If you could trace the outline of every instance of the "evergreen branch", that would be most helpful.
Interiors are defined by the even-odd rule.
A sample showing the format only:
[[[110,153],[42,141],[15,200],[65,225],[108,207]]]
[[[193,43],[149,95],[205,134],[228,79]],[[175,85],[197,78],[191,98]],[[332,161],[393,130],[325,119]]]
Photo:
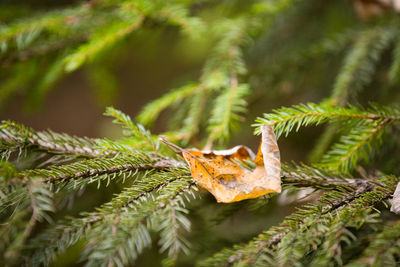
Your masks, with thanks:
[[[400,224],[397,220],[394,225],[390,226],[386,226],[382,232],[374,236],[367,248],[363,251],[360,257],[352,261],[345,266],[351,267],[370,266],[371,264],[375,266],[391,265],[395,266],[398,262],[395,257],[399,257],[400,241]]]
[[[123,264],[132,263],[143,248],[151,244],[151,241],[147,231],[145,225],[151,223],[152,216],[158,216],[158,211],[165,209],[168,205],[169,201],[176,199],[181,194],[190,188],[194,183],[191,178],[184,180],[177,180],[172,182],[165,187],[155,199],[148,198],[138,202],[134,208],[128,210],[120,215],[119,222],[115,227],[114,235],[109,235],[108,232],[103,231],[100,240],[92,245],[88,246],[84,253],[84,257],[88,259],[87,266],[98,266],[105,263],[113,263],[117,264],[120,262]],[[98,234],[91,238],[99,238]]]
[[[140,27],[143,21],[144,17],[136,14],[136,16],[132,16],[131,19],[133,21],[124,21],[116,23],[109,25],[106,29],[102,29],[101,33],[97,33],[88,43],[82,45],[73,53],[65,58],[65,71],[71,72],[77,69],[88,60],[93,58],[97,54],[107,48],[111,46],[132,32]]]
[[[377,223],[376,219],[379,215],[369,206],[364,203],[364,206],[356,203],[352,203],[332,212],[334,214],[329,214],[305,217],[303,222],[297,229],[293,229],[284,236],[276,248],[276,255],[279,255],[277,260],[279,265],[292,265],[298,262],[306,262],[306,255],[316,251],[311,264],[317,266],[324,264],[335,262],[339,265],[343,264],[340,259],[341,247],[341,242],[350,243],[356,239],[347,228],[353,228],[358,229],[363,225]]]
[[[21,246],[20,245],[20,241],[24,233],[24,228],[25,224],[24,219],[28,216],[29,212],[28,207],[22,204],[19,209],[14,211],[8,219],[7,217],[7,222],[0,224],[0,250],[2,254],[6,257],[15,258],[15,255],[18,255],[16,251],[20,250]]]
[[[251,25],[251,21],[249,21],[244,18],[238,18],[236,19],[226,19],[219,22],[214,29],[216,33],[222,35],[212,52],[212,54],[205,64],[201,80],[203,85],[208,88],[218,89],[223,86],[228,86],[232,75],[242,75],[246,73],[246,70],[243,58],[241,47],[250,41],[247,29]]]
[[[52,219],[46,213],[55,211],[54,203],[53,202],[54,194],[50,190],[49,186],[41,184],[39,181],[35,181],[28,186],[29,190],[28,190],[31,200],[32,215],[27,227],[24,233],[24,240],[26,240],[31,234],[36,222],[39,222],[45,219],[49,222],[52,222]]]
[[[396,84],[400,79],[400,38],[398,37],[396,41],[394,52],[393,61],[389,71],[389,83],[392,85]]]
[[[374,149],[380,147],[382,143],[382,135],[385,128],[390,122],[389,120],[384,120],[382,121],[376,121],[376,123],[365,123],[356,128],[351,129],[348,135],[342,135],[339,141],[335,144],[332,147],[323,157],[320,165],[334,170],[340,170],[347,172],[352,169],[355,168],[360,158],[367,162],[370,160],[370,156]]]
[[[347,123],[353,121],[361,121],[359,120],[372,121],[383,120],[392,121],[400,119],[400,114],[398,109],[394,107],[389,107],[385,109],[376,105],[372,105],[370,110],[359,109],[354,106],[350,106],[346,108],[338,106],[334,106],[322,104],[307,103],[309,104],[296,105],[289,107],[283,107],[279,109],[273,110],[273,113],[265,114],[263,118],[258,118],[254,126],[259,126],[263,124],[273,125],[277,138],[283,134],[288,135],[293,130],[298,131],[300,127],[304,126],[317,125],[327,122],[332,122],[343,121]],[[259,127],[255,131],[258,135],[260,132]]]
[[[131,258],[136,256],[135,252],[137,248],[134,239],[127,240],[126,235],[130,235],[131,230],[126,232],[121,228],[129,227],[135,229],[131,236],[138,237],[135,233],[141,235],[142,239],[146,236],[147,229],[144,225],[145,221],[152,216],[156,216],[159,209],[163,209],[168,201],[173,199],[182,192],[190,188],[193,184],[191,176],[180,175],[186,173],[177,169],[172,172],[164,172],[154,173],[143,178],[138,181],[118,195],[109,202],[104,204],[94,212],[88,213],[82,213],[82,218],[68,218],[40,234],[31,241],[28,248],[33,253],[28,262],[33,266],[37,266],[43,264],[48,265],[55,257],[57,253],[63,251],[83,238],[89,239],[89,245],[86,256],[90,257],[91,253],[90,247],[99,245],[97,244],[110,238],[114,246],[105,246],[112,253],[117,252],[127,246],[131,249],[127,254],[121,254],[120,257],[126,256]],[[159,191],[159,197],[155,199],[151,196]],[[90,261],[96,261],[96,256],[92,255]],[[118,236],[124,235],[124,239],[119,241]],[[104,259],[108,256],[103,254],[100,258]],[[112,238],[109,229],[113,234]],[[104,238],[99,240],[99,236]],[[36,249],[39,247],[44,249]],[[117,262],[118,257],[115,258]]]
[[[204,30],[204,25],[201,19],[197,17],[193,17],[189,16],[189,10],[185,7],[181,5],[167,5],[161,9],[157,14],[157,18],[166,18],[169,23],[177,25],[181,27],[184,32],[190,36],[195,39],[200,37]]]
[[[238,84],[237,77],[233,76],[231,80],[231,84],[230,88],[226,88],[222,94],[215,100],[210,121],[209,132],[210,132],[207,146],[211,147],[214,140],[218,139],[221,140],[228,139],[229,137],[230,130],[235,130],[238,126],[238,122],[244,119],[239,115],[247,112],[247,103],[244,97],[248,95],[249,91],[249,87],[245,84]]]
[[[16,184],[11,182],[17,174],[17,170],[11,163],[3,161],[4,162],[0,162],[1,169],[0,182],[0,207],[1,221],[5,223],[0,223],[0,251],[2,255],[8,256],[13,259],[19,253],[13,253],[19,251],[21,247],[21,241],[25,240],[24,236],[26,236],[24,229],[26,223],[24,220],[28,217],[30,212],[29,207],[30,207],[29,198],[33,198],[32,194],[29,194],[28,188],[24,187],[20,184]],[[33,216],[32,223],[32,224],[36,223],[33,220],[37,216]]]
[[[390,28],[379,28],[366,31],[361,33],[353,48],[348,55],[345,63],[338,77],[331,97],[327,102],[329,104],[343,106],[348,100],[350,88],[355,90],[351,93],[355,93],[370,82],[375,71],[375,66],[384,50],[389,46],[397,31]],[[330,144],[339,126],[329,125],[326,131],[315,146],[310,157],[311,161],[316,161],[320,159]],[[375,39],[374,35],[378,35]],[[358,77],[362,75],[362,79]]]
[[[191,138],[199,132],[199,128],[204,110],[205,110],[208,98],[208,92],[205,90],[201,90],[194,95],[192,100],[191,103],[189,112],[183,122],[183,127],[180,133],[185,139],[189,141]]]
[[[303,229],[301,232],[307,234],[307,230],[311,225],[321,221],[321,216],[325,219],[332,219],[332,212],[339,214],[349,212],[363,212],[370,211],[372,206],[390,197],[394,190],[397,180],[389,177],[382,177],[375,185],[365,184],[368,185],[358,189],[339,186],[340,190],[333,193],[326,194],[322,197],[317,205],[308,205],[294,213],[286,217],[279,227],[274,227],[260,235],[248,244],[243,246],[236,246],[231,250],[226,249],[217,254],[200,264],[200,266],[215,266],[228,265],[234,263],[240,264],[246,262],[246,264],[255,264],[263,252],[272,253],[276,253],[275,250],[281,248],[290,247],[293,238],[296,238],[296,231]],[[285,257],[280,259],[282,264],[287,260],[293,259],[293,255],[297,255],[300,260],[307,252],[299,248],[300,254],[292,254],[296,252],[293,250],[290,258]],[[299,246],[303,246],[304,239],[300,239]],[[282,239],[285,239],[285,244],[280,244]],[[271,257],[260,257],[265,260]],[[362,219],[363,216],[356,216]],[[306,247],[310,246],[307,243]],[[278,253],[277,255],[283,255]]]
[[[237,127],[237,120],[241,119],[240,113],[245,112],[247,103],[243,98],[249,91],[249,87],[245,84],[238,84],[238,75],[246,73],[246,70],[241,49],[241,46],[249,42],[249,38],[246,26],[251,25],[249,21],[243,18],[231,20],[224,20],[219,22],[215,27],[216,32],[224,35],[219,39],[217,44],[213,50],[212,54],[205,64],[200,82],[200,88],[204,95],[193,99],[198,101],[191,104],[201,103],[200,107],[204,107],[204,100],[208,95],[206,91],[223,89],[222,93],[215,100],[209,125],[210,138],[208,140],[209,147],[214,140],[218,139],[221,141],[229,137],[229,131],[233,128]],[[164,108],[165,104],[162,102],[156,105],[156,101],[150,104],[151,110],[156,111],[155,116]],[[196,107],[193,113],[196,122],[199,122],[201,118],[200,108]],[[167,104],[177,103],[168,94],[165,99],[161,98]],[[181,93],[179,100],[187,95]],[[221,111],[223,115],[221,119],[220,115]],[[228,109],[224,110],[222,105]],[[195,93],[196,89],[190,93]]]
[[[29,193],[31,196],[31,201],[32,215],[25,230],[23,234],[23,242],[24,242],[28,239],[32,232],[39,218],[39,209],[35,199],[33,197],[32,187],[30,185],[29,188]]]
[[[217,98],[214,102],[214,106],[208,128],[209,133],[208,147],[217,139],[221,141],[228,139],[230,129],[237,127],[237,121],[242,119],[240,114],[245,112],[247,103],[243,98],[250,90],[247,84],[239,84],[238,79],[238,75],[242,75],[246,73],[246,69],[243,58],[242,47],[250,41],[249,32],[246,30],[254,24],[253,20],[240,17],[236,19],[226,19],[218,22],[214,28],[214,30],[217,34],[222,35],[219,39],[209,58],[205,64],[200,82],[204,90],[218,90],[222,89],[222,93]],[[203,109],[196,108],[197,115],[193,116],[198,123],[201,118],[199,110]],[[208,95],[206,92],[201,99],[200,96],[195,99],[201,104]],[[205,103],[200,106],[204,107]]]
[[[237,76],[246,72],[245,65],[242,56],[241,47],[249,41],[247,26],[254,24],[254,21],[243,18],[231,20],[223,20],[216,25],[215,31],[224,35],[219,40],[213,51],[212,55],[205,65],[200,85],[202,91],[213,89],[224,89],[223,93],[219,96],[215,102],[215,106],[209,128],[211,133],[209,140],[209,146],[215,139],[224,140],[229,136],[229,131],[237,125],[237,121],[242,118],[237,114],[245,111],[246,102],[241,98],[248,93],[249,89],[246,85],[238,85],[238,80]],[[190,86],[184,87],[173,91],[146,106],[142,112],[138,117],[138,120],[146,125],[151,124],[162,110],[181,101],[188,96],[196,92],[198,86]],[[230,109],[224,111],[225,116],[222,119],[216,114],[223,109],[219,105],[225,100],[229,101],[223,104]],[[197,124],[200,121],[201,117],[200,109],[196,107],[193,118]],[[183,137],[192,137],[194,128],[190,126],[188,135],[187,130],[183,129]],[[204,93],[202,98],[198,97],[193,99],[204,103]],[[194,101],[191,106],[195,105]]]
[[[54,212],[55,210],[53,199],[54,197],[48,186],[41,184],[40,181],[35,181],[28,185],[28,190],[30,198],[31,198],[30,203],[32,211],[31,217],[24,231],[21,243],[24,243],[31,235],[37,222],[39,222],[45,219],[51,223],[52,221],[51,217],[46,214],[49,212]]]
[[[177,197],[175,200],[171,200],[168,205],[159,216],[161,220],[156,224],[159,224],[160,238],[159,242],[160,248],[160,252],[165,252],[168,248],[168,256],[175,260],[176,260],[179,254],[181,249],[185,254],[189,254],[189,248],[188,241],[180,235],[179,231],[182,229],[189,233],[191,226],[190,221],[183,214],[188,214],[188,210],[185,207],[185,203],[181,197]]]
[[[353,188],[347,186],[339,185],[337,193],[326,193],[319,201],[321,204],[316,207],[312,206],[308,206],[304,211],[301,210],[297,213],[293,214],[288,217],[289,221],[296,221],[302,223],[301,217],[307,214],[311,215],[314,208],[317,208],[323,215],[343,207],[352,202],[362,205],[366,203],[370,203],[374,205],[388,198],[392,195],[397,183],[397,178],[383,176],[383,177],[376,181],[376,179],[372,179],[368,182],[362,179],[346,179],[350,184],[354,184]],[[272,246],[280,242],[285,234],[281,232],[272,237],[266,244]],[[337,182],[337,178],[333,178],[333,182]],[[285,225],[284,221],[281,225]]]
[[[73,46],[79,43],[83,42],[87,40],[86,35],[80,34],[69,36],[65,38],[67,39],[51,38],[44,43],[39,43],[34,46],[32,45],[21,51],[17,54],[11,54],[1,62],[1,66],[5,68],[13,64],[21,63],[26,64],[26,62],[30,60],[30,61],[34,60],[43,56],[54,54],[70,46]]]
[[[7,211],[8,210],[12,209],[16,210],[18,206],[19,207],[23,208],[22,207],[26,206],[23,204],[28,202],[29,194],[27,187],[23,187],[20,183],[16,184],[15,183],[11,183],[11,185],[2,185],[1,192],[0,190],[1,195],[0,200],[1,200],[0,205],[0,212],[3,213]]]
[[[354,180],[355,185],[361,185],[360,187],[356,187],[350,188],[347,186],[340,185],[335,189],[340,189],[336,192],[331,194],[327,193],[318,201],[322,204],[315,206],[308,206],[303,210],[298,210],[300,212],[289,215],[281,225],[284,228],[288,226],[292,226],[290,222],[293,222],[299,226],[299,225],[303,224],[303,220],[301,218],[313,214],[312,211],[314,212],[318,211],[319,214],[326,214],[336,210],[344,206],[360,197],[365,194],[374,190],[376,186],[370,183],[365,183],[359,180]],[[264,244],[270,247],[278,244],[281,240],[290,230],[288,227],[286,230],[280,231],[269,238]],[[390,196],[390,193],[384,196],[386,198]],[[353,181],[350,178],[349,181]]]
[[[167,108],[173,105],[177,104],[186,98],[192,95],[201,89],[198,85],[194,84],[190,84],[171,91],[161,97],[146,105],[137,117],[137,121],[146,126],[150,126],[157,118],[162,111]]]
[[[354,40],[354,36],[358,33],[358,29],[347,29],[345,32],[336,33],[332,36],[328,36],[324,38],[318,42],[300,50],[290,54],[287,58],[283,60],[282,64],[277,65],[272,67],[272,73],[276,75],[277,74],[282,73],[286,69],[293,66],[302,66],[312,60],[314,60],[325,55],[335,55],[339,52],[345,49],[348,44]]]
[[[292,166],[284,165],[283,168],[284,171],[282,177],[281,177],[283,185],[289,185],[299,187],[303,187],[327,190],[335,190],[337,191],[346,190],[350,192],[352,191],[361,190],[361,192],[366,192],[375,188],[375,185],[372,180],[366,180],[362,178],[345,178],[339,175],[336,175],[322,169],[319,169],[305,165],[297,166],[299,165]]]
[[[99,147],[96,139],[84,138],[77,137],[68,135],[63,133],[61,134],[53,132],[49,130],[49,131],[36,132],[33,138],[28,139],[28,142],[38,146],[40,150],[46,150],[51,152],[82,155],[83,156],[96,157],[105,156],[105,154],[99,151]],[[111,155],[114,153],[110,151]]]
[[[44,132],[37,132],[20,124],[10,121],[3,121],[0,127],[0,139],[1,153],[3,158],[8,158],[10,152],[26,147],[34,146],[36,148],[42,151],[48,152],[68,154],[73,154],[90,157],[95,157],[104,156],[104,153],[100,152],[99,145],[97,145],[96,140],[85,138],[73,137],[66,134],[58,134],[50,131]],[[113,153],[110,150],[109,153]]]
[[[26,177],[42,177],[44,183],[64,183],[73,180],[80,180],[92,177],[97,177],[105,175],[109,178],[111,174],[115,177],[119,174],[150,170],[161,170],[170,169],[178,166],[182,166],[183,163],[172,160],[165,159],[151,160],[147,154],[139,154],[123,155],[119,155],[112,158],[99,158],[81,161],[67,165],[57,166],[52,166],[47,169],[34,169],[25,171],[19,175]]]
[[[148,144],[157,155],[158,153],[157,145],[154,142],[150,132],[143,127],[142,125],[138,124],[137,125],[133,123],[129,115],[127,115],[120,111],[111,107],[107,107],[106,111],[103,115],[114,117],[115,119],[113,122],[117,124],[122,125],[123,128],[126,129],[125,135],[129,137],[135,136],[144,141]]]
[[[19,233],[8,233],[9,236],[5,238],[6,245],[4,253],[9,260],[17,263],[20,259],[17,258],[21,251],[24,247],[26,242],[33,232],[38,222],[41,222],[44,218],[49,222],[53,221],[47,213],[55,211],[53,200],[53,194],[46,185],[41,184],[40,181],[36,180],[29,184],[26,193],[27,197],[21,199],[10,217],[7,221],[7,223],[14,223],[21,224],[14,227],[19,230]],[[31,213],[29,221],[25,222],[23,216],[27,216]],[[9,230],[13,230],[12,226],[5,228]],[[11,239],[16,236],[18,237],[13,240],[6,240],[9,238]]]
[[[148,148],[148,143],[146,142],[144,143],[139,141],[143,141],[141,140],[137,141],[137,139],[135,138],[129,138],[129,137],[126,139],[122,139],[117,141],[113,141],[106,138],[102,139],[96,140],[98,145],[100,146],[103,151],[104,149],[104,154],[109,155],[107,154],[115,155],[121,153],[135,154],[138,150]]]
[[[133,123],[129,115],[126,114],[112,107],[107,107],[105,113],[102,115],[109,116],[115,118],[113,121],[113,123],[120,125],[125,129],[135,133],[135,134],[139,134],[139,132],[136,125]]]
[[[396,144],[397,128],[393,127],[400,119],[400,107],[372,105],[368,108],[345,105],[352,95],[374,82],[383,82],[385,77],[373,80],[386,66],[388,55],[393,57],[388,83],[393,86],[399,80],[400,52],[397,25],[400,21],[391,13],[400,12],[395,4],[375,3],[373,12],[381,8],[381,18],[367,23],[356,23],[350,12],[340,13],[340,24],[334,18],[344,3],[315,4],[309,1],[297,5],[295,0],[255,0],[250,3],[237,1],[227,4],[207,1],[111,0],[94,0],[72,8],[65,8],[32,16],[33,9],[23,7],[21,12],[10,4],[0,11],[0,61],[3,68],[0,79],[6,81],[0,89],[0,102],[6,101],[21,88],[33,108],[64,73],[78,69],[91,60],[122,56],[133,43],[120,44],[142,27],[144,36],[135,36],[147,44],[155,29],[160,29],[160,35],[149,44],[159,44],[179,29],[191,37],[203,37],[193,63],[200,62],[199,56],[207,58],[197,84],[173,90],[144,108],[145,120],[149,125],[167,108],[177,109],[178,115],[172,116],[176,125],[182,127],[171,134],[177,141],[198,143],[194,135],[208,135],[207,146],[228,140],[230,134],[243,120],[242,115],[247,109],[246,96],[252,87],[265,91],[258,72],[251,59],[261,62],[268,57],[268,83],[280,81],[283,94],[292,90],[292,79],[298,75],[281,66],[300,64],[326,53],[347,52],[334,86],[332,97],[320,105],[312,104],[281,108],[258,120],[257,124],[273,124],[278,137],[304,126],[331,123],[318,148],[317,159],[338,138],[319,166],[284,166],[282,181],[285,189],[310,188],[319,195],[323,193],[318,201],[312,196],[311,201],[283,220],[281,225],[268,229],[248,243],[224,250],[201,264],[208,266],[241,266],[342,265],[351,260],[353,265],[373,264],[380,265],[399,263],[400,228],[389,221],[383,229],[377,221],[379,211],[392,194],[399,179],[379,174],[377,178],[363,174],[361,179],[332,172],[347,172],[362,162],[369,163],[375,152],[386,153],[386,146],[381,148],[383,133],[391,133],[390,139]],[[106,111],[122,128],[126,138],[119,140],[81,138],[45,131],[39,132],[12,122],[4,122],[0,127],[0,265],[49,265],[60,256],[70,256],[69,249],[84,245],[81,261],[88,266],[130,266],[144,249],[158,242],[160,253],[169,254],[165,265],[193,263],[199,256],[193,255],[181,259],[177,258],[190,247],[183,235],[190,230],[190,223],[186,216],[194,183],[186,162],[173,160],[162,155],[157,137],[122,112],[111,108]],[[117,184],[107,192],[119,191],[111,200],[73,218],[68,216],[57,222],[39,223],[44,219],[50,221],[49,214],[57,209],[56,219],[69,211],[62,210],[67,200],[69,204],[91,183],[103,184],[127,179],[129,183]],[[327,75],[311,75],[294,83],[301,91],[303,83],[323,89],[333,76],[328,66],[336,65],[337,59],[330,55],[331,60],[312,62],[311,69],[321,68]],[[224,206],[229,209],[224,218],[235,209],[265,207],[265,197]],[[319,44],[320,31],[329,34],[355,25],[357,30]],[[218,236],[205,236],[193,243],[212,249],[222,241]],[[104,74],[101,89],[115,86],[107,70],[102,66],[92,78]],[[371,92],[383,101],[395,100],[398,93],[389,86],[386,92]],[[378,162],[376,167],[398,173],[396,156],[388,161]],[[322,15],[319,23],[301,18],[320,11]],[[290,40],[287,36],[301,28],[305,31],[301,38]],[[311,41],[315,44],[299,56],[287,52],[300,50]],[[170,44],[191,48],[192,43],[182,43],[175,38]],[[372,1],[353,1],[356,6],[370,7]],[[209,202],[195,217],[210,212]],[[32,18],[4,24],[24,15]],[[394,53],[385,53],[395,39]],[[288,63],[282,64],[282,54],[288,54]],[[194,220],[195,231],[202,220]],[[208,28],[207,36],[203,36],[204,26]],[[284,47],[276,52],[276,44]],[[345,46],[351,42],[352,46],[346,51]],[[78,205],[80,211],[88,207]],[[39,72],[45,67],[45,76]],[[361,104],[367,100],[360,96]],[[24,88],[33,84],[32,90]],[[381,219],[388,220],[384,213]],[[254,40],[255,46],[248,45]]]
[[[157,174],[151,174],[151,180],[146,179],[135,183],[135,186],[128,189],[122,193],[116,198],[116,202],[124,203],[120,206],[124,208],[129,207],[134,207],[137,200],[153,192],[157,192],[172,182],[179,179],[185,179],[191,177],[183,170],[176,169],[171,172],[161,172]],[[110,208],[115,209],[115,205]],[[106,204],[105,207],[109,207]]]
[[[54,11],[38,17],[31,19],[14,23],[7,27],[0,29],[0,47],[8,47],[7,43],[14,39],[17,42],[20,49],[27,46],[36,37],[38,37],[38,32],[45,30],[53,31],[61,26],[65,27],[65,23],[68,21],[68,17],[72,16],[76,17],[79,16],[83,16],[89,12],[90,8],[88,5],[84,5],[74,8]]]
[[[383,51],[390,43],[394,36],[393,37],[394,32],[392,28],[386,29],[377,28],[360,34],[356,43],[347,57],[345,65],[342,69],[337,80],[331,98],[327,100],[327,104],[345,106],[349,96],[350,85],[355,83],[358,85],[353,87],[355,93],[363,86],[368,84],[375,70],[374,67],[379,59]],[[329,125],[324,133],[315,146],[310,156],[311,161],[318,161],[323,155],[328,148],[338,129],[338,124],[333,125]],[[364,76],[364,80],[358,78],[348,72],[355,72]],[[379,35],[377,43],[375,39],[367,40],[369,44],[365,42],[369,37],[373,37],[374,33]]]
[[[361,32],[352,49],[347,56],[344,64],[334,86],[331,99],[331,103],[335,105],[344,105],[351,90],[355,93],[365,86],[369,84],[372,79],[372,76],[375,72],[375,67],[383,52],[388,46],[396,35],[397,31],[391,28],[373,28],[362,32]]]

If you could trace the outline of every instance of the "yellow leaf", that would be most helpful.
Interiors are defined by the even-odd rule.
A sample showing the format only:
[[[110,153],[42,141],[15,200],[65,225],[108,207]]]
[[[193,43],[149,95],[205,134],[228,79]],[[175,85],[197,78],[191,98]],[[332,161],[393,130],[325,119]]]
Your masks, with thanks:
[[[265,125],[261,127],[262,133],[262,139],[256,157],[250,149],[244,146],[237,146],[229,150],[215,151],[202,151],[195,149],[190,149],[186,150],[168,142],[163,138],[162,141],[180,152],[190,167],[192,176],[196,182],[213,194],[218,202],[230,203],[246,199],[255,198],[274,192],[280,193],[281,189],[280,170],[281,172],[279,149],[277,144],[275,135],[271,126]],[[254,170],[249,170],[243,167],[240,162],[244,164],[250,160],[254,161],[256,166]]]

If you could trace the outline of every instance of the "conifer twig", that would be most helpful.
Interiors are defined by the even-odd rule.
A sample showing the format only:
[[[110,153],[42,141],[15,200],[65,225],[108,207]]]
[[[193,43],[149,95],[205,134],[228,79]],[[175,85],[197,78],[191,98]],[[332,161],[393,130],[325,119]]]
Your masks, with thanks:
[[[50,177],[44,178],[44,183],[53,183],[57,181],[62,181],[64,182],[73,179],[82,179],[93,176],[97,176],[105,174],[110,174],[124,172],[135,171],[158,170],[158,171],[163,170],[175,168],[179,168],[186,167],[186,164],[182,162],[170,159],[162,159],[151,164],[132,164],[114,165],[110,166],[91,169],[87,169],[83,171],[79,171],[71,174],[65,174],[61,175],[57,178]]]
[[[303,210],[299,210],[298,214],[291,215],[289,221],[276,228],[261,235],[242,248],[234,248],[231,255],[225,258],[225,263],[230,264],[244,260],[249,264],[255,261],[265,249],[273,249],[286,235],[292,231],[292,227],[290,222],[296,222],[297,227],[301,226],[307,218],[316,212],[321,216],[331,212],[340,210],[351,205],[361,205],[365,202],[367,206],[371,207],[391,197],[392,196],[397,179],[388,179],[384,177],[381,179],[371,179],[367,181],[355,178],[348,179],[336,178],[330,178],[336,183],[346,181],[358,186],[350,190],[348,186],[345,194],[337,194],[341,197],[330,199],[325,197],[324,200],[318,207],[311,206],[307,207]],[[306,184],[317,188],[321,186],[320,181],[321,177],[308,177]],[[299,177],[296,175],[292,175],[286,173],[281,180],[286,183],[288,178],[293,179],[294,185],[306,176]],[[343,189],[343,184],[337,187]],[[222,252],[220,256],[227,255]],[[299,170],[302,173],[307,171]],[[358,200],[363,198],[363,202]],[[206,261],[207,264],[211,263]],[[277,234],[272,234],[274,232]]]
[[[375,185],[367,181],[360,179],[332,179],[328,178],[326,186],[330,184],[328,181],[335,183],[340,183],[345,184],[344,180],[348,182],[353,185],[356,185],[357,190],[354,192],[347,195],[343,198],[326,205],[321,209],[322,213],[326,213],[331,212],[338,209],[354,200],[363,194],[367,192],[374,191]],[[278,233],[272,237],[267,241],[260,242],[261,247],[265,246],[270,247],[275,245],[280,242],[280,240],[289,232],[289,228],[286,231]],[[302,185],[310,186],[321,185],[319,184],[313,184],[312,182],[308,183],[307,182]],[[282,179],[285,184],[286,180],[287,176],[283,176]],[[387,194],[386,198],[390,197],[391,194]],[[298,184],[300,183],[295,183]]]
[[[33,196],[32,187],[36,184],[41,183],[37,181],[36,182],[29,184],[28,189],[29,187],[28,191],[31,198],[31,205],[32,213],[31,217],[23,234],[23,239],[22,243],[25,243],[26,241],[29,237],[34,229],[35,226],[39,216],[39,209],[37,205],[36,201]]]
[[[40,150],[48,152],[50,151],[57,153],[72,154],[85,155],[91,157],[96,157],[105,156],[105,154],[117,154],[117,151],[107,151],[107,153],[100,151],[100,147],[96,144],[96,140],[87,138],[79,138],[66,135],[58,134],[51,132],[38,132],[17,123],[9,121],[3,121],[0,130],[0,140],[11,145],[20,146],[26,146],[28,145],[35,146]]]

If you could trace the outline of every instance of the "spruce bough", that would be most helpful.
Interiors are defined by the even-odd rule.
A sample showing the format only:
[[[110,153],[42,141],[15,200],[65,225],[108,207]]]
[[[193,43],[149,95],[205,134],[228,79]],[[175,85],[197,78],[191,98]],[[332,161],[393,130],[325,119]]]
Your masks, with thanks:
[[[190,255],[192,241],[188,237],[191,230],[190,207],[201,200],[197,185],[191,177],[189,167],[180,159],[172,159],[167,149],[163,150],[158,142],[158,138],[141,126],[133,123],[130,117],[115,109],[108,108],[106,114],[115,117],[115,122],[122,126],[128,139],[133,138],[139,148],[125,145],[123,140],[81,138],[50,132],[39,132],[11,121],[4,121],[0,128],[2,160],[1,179],[1,192],[2,240],[3,262],[8,263],[23,263],[31,266],[51,264],[61,253],[68,253],[68,249],[81,243],[85,244],[80,260],[88,266],[133,264],[139,255],[152,244],[153,233],[157,233],[160,251],[168,258],[164,262],[179,262],[179,257],[184,253]],[[365,177],[353,177],[347,172],[336,173],[325,166],[331,166],[323,162],[324,169],[313,165],[285,164],[282,173],[283,189],[294,192],[308,187],[323,195],[313,204],[305,204],[279,224],[267,230],[248,243],[224,250],[207,259],[194,256],[200,266],[216,266],[236,264],[269,264],[290,265],[304,261],[310,261],[314,264],[330,263],[359,262],[363,254],[350,256],[345,252],[365,238],[357,234],[366,231],[373,243],[380,237],[384,243],[388,237],[385,231],[395,231],[396,227],[385,226],[376,207],[390,199],[399,180],[394,176],[378,173]],[[363,109],[353,107],[337,109],[314,104],[280,109],[257,121],[274,125],[276,131],[288,133],[293,129],[292,125],[306,125],[345,118],[348,125],[360,124],[360,120],[385,122],[391,120],[396,123],[399,111],[395,107]],[[78,193],[94,185],[98,191],[111,184],[118,184],[123,188],[112,199],[98,206],[94,211],[84,212],[72,217],[56,218],[63,209],[66,201],[76,198]],[[382,259],[382,245],[372,243],[366,249],[378,254],[376,260]],[[388,246],[384,252],[395,261],[397,251]],[[30,162],[32,167],[19,170],[23,162]],[[355,155],[368,152],[360,148]],[[349,142],[349,148],[353,149],[353,143]],[[392,235],[388,242],[394,243]]]

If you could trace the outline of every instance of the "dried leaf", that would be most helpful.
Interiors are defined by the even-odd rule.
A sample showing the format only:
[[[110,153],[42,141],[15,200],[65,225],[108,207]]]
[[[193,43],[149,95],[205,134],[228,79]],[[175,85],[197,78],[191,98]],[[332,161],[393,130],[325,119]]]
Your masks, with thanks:
[[[392,205],[390,211],[397,214],[400,214],[400,184],[399,182],[394,193],[392,201]]]
[[[262,138],[257,155],[254,158],[254,153],[248,148],[244,146],[237,146],[229,150],[215,151],[202,151],[195,149],[191,149],[185,150],[163,139],[161,140],[174,149],[180,152],[189,165],[191,170],[192,178],[216,197],[218,202],[230,203],[246,199],[255,198],[270,193],[276,192],[281,193],[281,185],[280,174],[281,170],[279,149],[277,143],[275,135],[271,126],[265,125],[261,127],[262,133]],[[250,170],[243,167],[248,161],[253,161],[256,166],[254,170]]]

